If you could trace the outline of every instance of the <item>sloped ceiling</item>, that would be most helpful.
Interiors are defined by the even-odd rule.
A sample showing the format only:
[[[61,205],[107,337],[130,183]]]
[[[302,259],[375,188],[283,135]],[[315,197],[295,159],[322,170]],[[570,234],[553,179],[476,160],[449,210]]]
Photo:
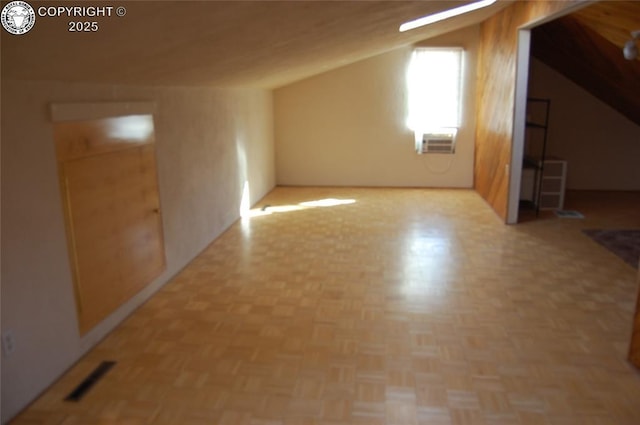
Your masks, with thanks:
[[[117,3],[126,7],[126,16],[97,18],[98,32],[79,33],[68,31],[70,17],[36,17],[35,27],[27,35],[13,36],[2,31],[2,75],[12,79],[74,81],[144,85],[243,86],[273,88],[392,49],[480,22],[509,4],[511,0],[501,0],[491,7],[406,33],[398,33],[398,27],[402,22],[471,2],[466,1],[126,1]],[[31,1],[34,7],[62,4]]]
[[[631,31],[640,29],[640,2],[636,0],[632,1],[621,1],[602,1],[580,10],[572,14],[572,17],[582,25],[589,28],[617,47],[621,49],[625,43],[629,40]]]
[[[625,60],[622,52],[623,44],[631,38],[630,31],[640,29],[640,1],[604,1],[589,6],[569,15],[535,28],[532,32],[532,55],[564,75],[635,123],[640,125],[640,60]]]

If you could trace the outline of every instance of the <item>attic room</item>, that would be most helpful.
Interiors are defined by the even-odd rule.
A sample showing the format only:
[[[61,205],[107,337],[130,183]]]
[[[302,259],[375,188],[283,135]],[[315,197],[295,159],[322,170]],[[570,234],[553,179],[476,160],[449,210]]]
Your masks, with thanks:
[[[636,307],[639,280],[638,257],[629,261],[588,235],[587,231],[640,231],[639,59],[625,60],[622,49],[640,27],[640,2],[497,1],[482,8],[400,33],[400,24],[473,3],[468,1],[177,1],[102,3],[103,14],[63,9],[50,2],[31,1],[33,27],[21,35],[2,30],[1,195],[1,423],[6,424],[475,424],[637,423],[640,418],[640,319]],[[415,132],[407,127],[407,70],[416,49],[455,48],[462,51],[460,119],[453,154],[417,154]],[[560,218],[548,209],[531,218],[520,211],[527,139],[527,97],[550,99],[546,154],[566,161],[564,209],[584,213],[582,218]],[[133,170],[144,170],[157,194],[141,206],[157,240],[145,233],[132,243],[144,253],[122,254],[119,245],[109,258],[91,255],[112,232],[111,226],[138,187],[123,187],[127,197],[115,198],[95,184],[114,181]],[[147,131],[142,139],[93,155],[111,162],[84,162],[94,134],[113,119],[143,117],[127,128]],[[84,270],[78,264],[93,264],[104,291],[83,292]],[[77,209],[74,187],[94,205]],[[122,288],[126,275],[139,277],[135,287]],[[135,150],[131,164],[116,158]],[[2,1],[3,10],[25,6]],[[161,253],[151,262],[149,246]]]

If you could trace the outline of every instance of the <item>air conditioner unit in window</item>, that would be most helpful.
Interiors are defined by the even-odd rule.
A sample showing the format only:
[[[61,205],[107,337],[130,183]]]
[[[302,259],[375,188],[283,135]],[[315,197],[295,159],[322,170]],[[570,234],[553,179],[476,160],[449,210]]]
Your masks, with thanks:
[[[420,137],[416,137],[416,150],[418,154],[432,153],[449,154],[455,153],[455,142],[457,129],[453,128],[454,129],[446,129],[446,131],[435,133],[422,133]]]

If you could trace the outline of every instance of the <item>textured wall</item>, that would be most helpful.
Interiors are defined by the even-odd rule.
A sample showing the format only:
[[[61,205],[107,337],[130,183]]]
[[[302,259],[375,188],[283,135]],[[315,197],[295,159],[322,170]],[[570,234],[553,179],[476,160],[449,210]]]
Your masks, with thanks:
[[[278,184],[297,185],[472,187],[475,116],[475,75],[478,34],[479,28],[475,26],[420,43],[425,46],[461,46],[465,48],[463,124],[458,136],[456,155],[417,155],[414,150],[414,135],[406,126],[407,99],[406,94],[406,70],[412,51],[411,47],[402,48],[325,73],[276,90],[274,95],[276,147],[276,171]]]
[[[516,54],[518,35],[518,28],[531,22],[572,6],[574,2],[542,1],[518,1],[485,21],[481,26],[481,39],[479,51],[478,84],[478,97],[474,181],[475,189],[494,209],[499,216],[506,220],[507,212],[509,177],[509,167],[512,147],[515,98],[516,64]]]
[[[6,421],[54,380],[85,352],[146,299],[239,217],[240,198],[245,180],[249,181],[254,202],[274,187],[272,93],[258,90],[224,90],[167,88],[155,89],[56,83],[29,83],[2,79],[2,104],[12,106],[3,108],[2,149],[2,331],[13,330],[17,350],[2,361],[2,421]],[[78,334],[73,293],[51,126],[48,111],[49,102],[133,101],[151,101],[157,104],[155,118],[158,173],[167,262],[166,272],[81,339]]]
[[[574,83],[541,62],[533,60],[530,67],[529,92],[531,96],[551,99],[548,146],[548,153],[565,159],[568,163],[567,187],[571,189],[584,190],[640,190],[640,127],[618,112]]]

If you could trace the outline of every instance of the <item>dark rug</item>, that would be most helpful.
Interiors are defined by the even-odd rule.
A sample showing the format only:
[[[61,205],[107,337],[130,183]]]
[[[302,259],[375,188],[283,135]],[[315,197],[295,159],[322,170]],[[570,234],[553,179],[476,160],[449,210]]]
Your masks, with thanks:
[[[615,254],[636,269],[640,258],[640,230],[613,230],[587,229],[582,232],[604,247]]]

